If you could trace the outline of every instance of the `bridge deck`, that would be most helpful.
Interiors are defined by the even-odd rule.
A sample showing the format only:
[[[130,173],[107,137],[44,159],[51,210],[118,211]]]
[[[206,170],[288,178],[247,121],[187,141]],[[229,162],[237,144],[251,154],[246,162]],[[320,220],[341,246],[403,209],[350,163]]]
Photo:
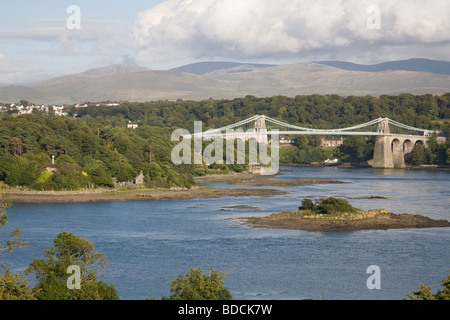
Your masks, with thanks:
[[[250,136],[258,134],[261,135],[323,135],[321,136],[332,135],[337,136],[342,135],[346,135],[351,136],[355,135],[360,136],[392,136],[401,137],[422,138],[427,137],[422,135],[412,135],[391,133],[387,133],[381,134],[377,132],[361,132],[339,131],[283,131],[269,130],[265,132],[262,131],[258,133],[254,132],[238,132],[240,131],[232,132],[224,132],[226,133],[218,132],[214,132],[210,133],[206,132],[193,135],[193,136],[204,137],[216,137],[223,136],[221,137],[234,136]]]

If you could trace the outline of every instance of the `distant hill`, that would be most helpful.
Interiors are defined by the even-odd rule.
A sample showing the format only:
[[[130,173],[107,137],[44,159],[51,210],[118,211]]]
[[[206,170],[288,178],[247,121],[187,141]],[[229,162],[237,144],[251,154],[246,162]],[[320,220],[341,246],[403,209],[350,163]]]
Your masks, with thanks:
[[[194,99],[198,100],[211,97],[230,96],[232,91],[219,81],[197,75],[172,71],[152,71],[154,70],[111,73],[109,68],[102,68],[76,74],[68,75],[22,85],[0,86],[0,102],[14,102],[24,99],[33,103],[44,104],[69,104],[104,101],[142,101],[159,100]]]
[[[300,94],[335,94],[343,96],[356,95],[356,96],[367,95],[378,96],[384,94],[398,94],[402,93],[423,94],[427,93],[436,94],[442,94],[450,91],[450,75],[398,70],[393,70],[376,72],[356,71],[349,71],[315,63],[300,63],[294,64],[256,69],[250,72],[235,72],[231,69],[207,74],[209,78],[235,84],[237,96],[244,96],[248,94],[258,96],[270,96],[277,95],[294,96]]]
[[[81,73],[82,75],[93,76],[103,76],[120,74],[124,74],[136,72],[151,71],[148,68],[140,66],[133,64],[117,64],[119,65],[114,65],[87,70]]]
[[[278,95],[290,96],[314,94],[335,94],[343,96],[356,95],[354,96],[409,93],[416,94],[442,94],[450,92],[450,75],[445,72],[448,62],[440,62],[422,59],[414,59],[403,61],[391,62],[370,66],[365,66],[343,62],[302,63],[276,66],[258,64],[210,62],[194,64],[170,70],[156,71],[136,65],[116,65],[93,69],[78,73],[20,85],[0,85],[0,102],[17,102],[23,99],[37,104],[69,104],[105,101],[130,101],[173,100],[229,99],[251,95],[262,97]]]
[[[336,61],[324,61],[314,62],[316,63],[324,65],[349,71],[375,72],[379,72],[393,70],[413,71],[420,72],[427,72],[435,74],[441,74],[450,75],[450,62],[434,60],[416,58],[414,59],[404,60],[387,62],[371,65],[366,65],[356,64],[348,62]]]
[[[172,71],[175,71],[195,74],[199,75],[203,75],[209,73],[219,70],[230,69],[245,66],[243,67],[256,68],[263,68],[275,66],[276,65],[262,64],[247,63],[229,62],[201,62],[190,64],[172,69]]]

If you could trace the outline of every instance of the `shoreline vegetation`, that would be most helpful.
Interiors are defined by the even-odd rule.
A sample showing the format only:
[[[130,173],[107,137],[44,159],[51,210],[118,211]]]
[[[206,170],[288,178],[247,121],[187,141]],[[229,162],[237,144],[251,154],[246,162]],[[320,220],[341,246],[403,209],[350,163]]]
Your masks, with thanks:
[[[256,173],[252,173],[247,171],[239,173],[235,172],[227,174],[210,174],[203,176],[195,177],[194,180],[197,185],[190,188],[175,187],[170,189],[164,188],[159,189],[142,187],[117,189],[107,188],[100,188],[88,190],[62,191],[47,191],[23,190],[16,188],[8,188],[0,189],[0,194],[6,196],[8,201],[16,203],[60,203],[93,202],[136,201],[171,201],[201,198],[238,197],[253,196],[282,195],[288,192],[279,189],[253,188],[256,187],[290,187],[317,184],[340,184],[346,182],[326,179],[275,179],[278,174],[282,174],[282,169],[276,176],[262,176]],[[335,165],[315,164],[308,165],[296,164],[282,164],[292,166],[314,166],[329,167],[327,166],[356,168],[359,167],[349,164],[339,164]],[[212,188],[205,185],[210,183],[224,183],[231,184],[240,188]],[[405,169],[450,169],[446,166],[441,167],[433,166],[419,166]]]
[[[189,189],[185,188],[157,189],[140,188],[128,189],[98,189],[82,191],[36,191],[30,190],[8,189],[0,190],[0,194],[5,194],[6,200],[16,203],[62,203],[95,202],[136,201],[170,201],[200,198],[241,197],[254,196],[256,197],[274,195],[282,195],[288,192],[279,189],[261,188],[253,188],[262,186],[273,187],[286,187],[310,185],[315,184],[344,183],[340,181],[324,179],[275,179],[274,176],[263,176],[258,174],[247,172],[242,173],[224,174],[209,175],[194,178],[197,185]],[[227,183],[240,187],[238,188],[212,188],[205,185],[210,183]]]
[[[165,201],[201,198],[236,197],[255,196],[282,195],[287,193],[287,191],[265,188],[250,188],[261,186],[273,186],[277,187],[284,186],[298,186],[325,183],[341,183],[340,181],[319,179],[303,179],[289,180],[273,179],[273,176],[263,176],[262,175],[246,172],[221,175],[210,175],[194,178],[197,185],[189,189],[185,188],[157,189],[140,188],[132,189],[99,189],[83,191],[29,191],[14,189],[8,189],[0,190],[1,193],[7,196],[7,201],[11,201],[15,203],[60,203],[93,202],[132,201]],[[229,183],[241,187],[249,187],[247,188],[212,188],[205,185],[209,183]]]

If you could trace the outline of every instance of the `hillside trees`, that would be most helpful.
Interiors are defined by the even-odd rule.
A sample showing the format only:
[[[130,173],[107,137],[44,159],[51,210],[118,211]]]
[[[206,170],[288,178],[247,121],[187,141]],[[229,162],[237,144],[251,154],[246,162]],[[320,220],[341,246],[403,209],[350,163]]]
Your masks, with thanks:
[[[436,125],[436,121],[449,119],[450,94],[440,96],[426,95],[414,95],[405,93],[397,96],[383,95],[379,97],[367,96],[358,97],[356,96],[342,97],[335,95],[300,95],[293,98],[281,96],[263,97],[246,96],[242,98],[199,101],[184,100],[170,101],[157,101],[141,103],[125,103],[120,106],[94,106],[78,110],[78,115],[83,118],[89,123],[95,122],[111,125],[118,117],[122,119],[139,120],[142,125],[165,127],[182,127],[192,131],[193,121],[203,121],[206,127],[218,127],[238,121],[257,114],[264,114],[294,124],[324,128],[338,128],[346,125],[366,122],[379,117],[387,117],[408,125],[423,124],[430,126]],[[230,120],[225,123],[221,121],[223,116]],[[416,118],[422,115],[426,118]],[[438,127],[443,127],[438,122]]]
[[[387,117],[407,125],[430,129],[446,131],[450,131],[450,93],[441,96],[425,95],[414,95],[407,92],[399,95],[363,96],[353,96],[343,97],[336,95],[299,95],[293,98],[281,96],[263,97],[246,96],[242,98],[199,101],[157,101],[141,103],[125,103],[121,106],[111,107],[104,106],[83,108],[78,114],[89,123],[95,122],[98,117],[102,116],[105,123],[112,123],[112,119],[118,116],[133,120],[139,119],[142,125],[146,125],[162,127],[181,127],[193,132],[193,121],[203,121],[204,129],[215,128],[231,124],[257,114],[263,114],[291,124],[314,128],[340,128],[356,124],[360,124],[381,117]],[[345,151],[341,150],[341,154],[349,161],[360,161],[369,157],[371,150],[357,150],[358,146],[353,141],[352,148]],[[447,162],[440,158],[431,163],[440,164]],[[373,147],[369,139],[369,149]],[[306,156],[299,156],[301,160]],[[310,142],[309,147],[314,146]]]
[[[345,138],[343,145],[339,148],[342,155],[340,158],[344,161],[353,162],[360,162],[367,161],[373,158],[374,143],[373,139],[367,139],[361,136],[351,136]]]
[[[39,190],[67,190],[87,188],[93,186],[113,187],[112,178],[122,181],[132,181],[141,170],[145,170],[149,177],[151,169],[146,165],[153,162],[164,168],[164,172],[158,179],[159,185],[189,187],[194,183],[187,172],[181,172],[172,164],[170,154],[173,145],[170,140],[171,130],[145,126],[136,130],[119,127],[110,127],[95,123],[87,124],[84,120],[65,118],[47,117],[40,115],[26,115],[17,117],[5,116],[0,119],[0,180],[13,187],[23,187]],[[51,155],[55,157],[56,162],[52,163]],[[149,185],[153,185],[149,180]]]
[[[172,172],[185,178],[176,180],[193,181],[190,177],[203,173],[210,168],[200,165],[190,168],[172,165],[170,154],[174,144],[170,141],[171,133],[179,127],[194,132],[194,121],[203,121],[203,129],[216,128],[240,121],[257,114],[264,114],[288,123],[305,127],[333,129],[363,123],[379,117],[387,117],[407,125],[450,132],[450,93],[441,96],[425,95],[414,95],[405,93],[397,96],[383,95],[379,97],[367,96],[356,96],[342,97],[335,95],[300,95],[293,98],[281,96],[263,97],[246,96],[242,98],[198,101],[187,100],[167,101],[155,101],[140,103],[125,102],[117,106],[92,106],[85,108],[69,108],[70,114],[78,113],[78,118],[48,116],[35,114],[21,115],[0,115],[0,179],[13,187],[20,186],[36,189],[57,189],[84,188],[91,186],[111,187],[113,177],[120,181],[132,180],[142,169],[149,178],[151,174],[148,164],[155,163],[165,172],[157,178],[158,184],[150,181],[149,185],[173,185],[174,181]],[[282,162],[297,162],[302,163],[319,162],[331,157],[338,157],[341,161],[352,162],[368,161],[372,157],[374,140],[361,137],[345,137],[343,146],[337,149],[319,147],[320,136],[297,136],[298,144],[293,148],[281,151],[280,158]],[[424,159],[419,161],[428,164],[443,164],[450,163],[448,142],[424,150]],[[136,131],[126,128],[128,120],[139,121],[140,125]],[[243,169],[235,166],[214,166],[221,169],[234,171]],[[54,174],[48,174],[46,169],[60,166]],[[38,154],[46,154],[47,157],[29,158]],[[55,156],[56,166],[51,163],[51,156]],[[66,163],[74,166],[64,167]]]

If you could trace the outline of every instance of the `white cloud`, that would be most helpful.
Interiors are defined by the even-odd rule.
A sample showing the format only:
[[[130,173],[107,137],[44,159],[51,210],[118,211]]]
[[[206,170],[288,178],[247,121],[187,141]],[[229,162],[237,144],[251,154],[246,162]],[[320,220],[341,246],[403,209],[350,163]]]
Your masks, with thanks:
[[[404,54],[407,58],[409,44],[417,46],[423,43],[425,48],[418,50],[433,59],[433,51],[440,47],[447,47],[450,42],[450,20],[448,16],[450,9],[450,1],[445,0],[274,0],[168,0],[150,9],[139,13],[133,28],[133,37],[139,49],[137,59],[138,63],[155,63],[190,57],[194,59],[219,58],[249,60],[267,57],[292,59],[329,57],[344,58],[353,55],[361,60],[365,58],[378,59],[376,55],[367,50],[377,50],[382,53],[387,48],[402,50],[397,55]],[[367,28],[367,21],[371,14],[366,10],[372,5],[380,7],[381,27],[380,31]]]
[[[29,74],[35,70],[28,69],[22,65],[17,63],[12,63],[11,59],[1,52],[0,53],[0,84],[6,84],[15,83],[26,82]]]
[[[165,69],[200,60],[226,60],[277,63],[326,60],[343,60],[361,63],[375,63],[388,60],[420,57],[450,61],[450,1],[446,0],[166,0],[152,8],[139,13],[130,31],[128,22],[120,20],[122,15],[102,15],[103,19],[90,19],[82,16],[81,30],[67,30],[65,22],[67,15],[58,18],[32,17],[25,21],[33,24],[8,24],[0,30],[1,51],[0,58],[0,83],[35,80],[71,72],[80,72],[87,68],[130,61],[135,57],[136,63],[157,69]],[[369,6],[379,6],[381,17],[381,30],[372,30],[367,27]]]
[[[448,17],[450,13],[450,1],[426,0],[416,1],[410,0],[408,1],[397,1],[392,8],[392,14],[396,17],[392,32],[403,40],[408,41],[415,41],[427,43],[442,41],[449,41],[450,37],[450,21]]]

